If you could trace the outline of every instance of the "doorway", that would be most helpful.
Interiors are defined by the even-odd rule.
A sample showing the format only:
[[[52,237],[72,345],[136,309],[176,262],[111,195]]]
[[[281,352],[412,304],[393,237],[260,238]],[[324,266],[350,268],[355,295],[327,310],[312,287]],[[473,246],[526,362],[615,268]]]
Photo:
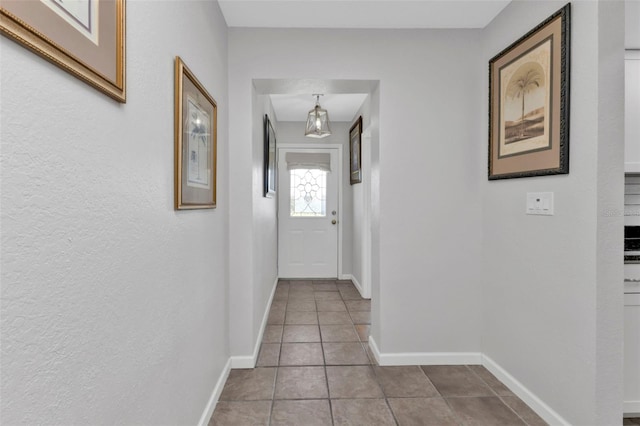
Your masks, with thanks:
[[[280,278],[337,278],[339,274],[339,259],[341,254],[340,209],[341,165],[342,147],[312,148],[278,148],[278,269]]]

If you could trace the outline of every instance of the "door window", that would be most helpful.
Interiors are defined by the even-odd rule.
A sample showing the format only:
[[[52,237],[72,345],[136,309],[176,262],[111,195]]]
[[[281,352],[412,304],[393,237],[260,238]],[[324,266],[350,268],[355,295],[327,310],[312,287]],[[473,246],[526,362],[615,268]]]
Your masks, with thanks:
[[[296,169],[290,171],[290,180],[291,184],[290,191],[290,217],[326,217],[326,192],[327,172],[319,169]]]

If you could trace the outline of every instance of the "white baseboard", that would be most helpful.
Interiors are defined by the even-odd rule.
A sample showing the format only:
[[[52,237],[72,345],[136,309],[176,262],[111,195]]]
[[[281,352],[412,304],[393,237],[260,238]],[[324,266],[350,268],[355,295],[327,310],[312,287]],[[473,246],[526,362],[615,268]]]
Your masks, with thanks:
[[[231,358],[229,358],[222,371],[218,379],[211,395],[203,413],[198,424],[200,426],[207,426],[211,417],[213,413],[231,369]]]
[[[347,280],[351,280],[352,282],[360,293],[361,297],[369,299],[365,297],[365,293],[363,287],[357,279],[351,274],[344,274],[340,276],[340,279]]]
[[[548,423],[554,425],[569,425],[571,424],[541,400],[514,377],[501,367],[489,357],[483,354],[482,357],[482,365],[486,368],[522,400],[534,411]]]
[[[252,355],[247,356],[234,356],[230,357],[231,367],[233,369],[247,369],[254,368],[257,360],[257,358]]]
[[[459,365],[482,364],[482,354],[474,352],[445,352],[423,353],[416,352],[408,353],[381,353],[373,337],[369,336],[369,345],[376,360],[380,366],[424,365]]]
[[[530,391],[521,383],[489,357],[479,352],[423,353],[381,353],[379,348],[374,338],[370,335],[369,340],[370,348],[377,362],[381,366],[426,365],[483,365],[532,409],[549,424],[558,425],[570,425],[567,421]],[[640,401],[625,402],[625,413],[640,412]]]
[[[627,417],[640,417],[640,400],[638,401],[624,401],[623,410],[624,416]]]
[[[264,332],[267,322],[271,305],[275,294],[279,278],[276,277],[272,287],[272,290],[267,304],[265,310],[256,342],[254,346],[254,350],[252,355],[240,356],[231,356],[231,369],[239,369],[254,368],[256,364]]]
[[[381,361],[381,355],[378,347],[373,336],[370,335],[368,341],[369,347],[378,365],[382,365],[380,361]]]

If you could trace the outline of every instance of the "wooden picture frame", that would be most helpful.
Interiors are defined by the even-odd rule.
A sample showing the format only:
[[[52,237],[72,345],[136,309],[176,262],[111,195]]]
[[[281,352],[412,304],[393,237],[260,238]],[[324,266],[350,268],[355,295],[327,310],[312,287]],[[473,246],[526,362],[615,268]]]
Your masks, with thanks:
[[[263,197],[272,198],[276,193],[277,172],[276,165],[276,138],[275,131],[269,118],[265,113],[264,120],[264,162]]]
[[[528,33],[505,49],[489,61],[489,143],[488,176],[489,180],[538,176],[569,173],[570,20],[570,2]]]
[[[126,102],[125,77],[125,0],[84,0],[66,4],[61,0],[26,1],[22,0],[3,0],[0,4],[0,33],[15,41],[121,103]]]
[[[349,130],[350,172],[350,184],[353,185],[362,182],[361,155],[361,147],[362,121],[362,116],[359,116],[358,118]]]
[[[214,99],[184,63],[180,57],[175,58],[175,97],[174,104],[175,120],[174,124],[175,136],[175,210],[216,208],[217,162],[217,105]]]

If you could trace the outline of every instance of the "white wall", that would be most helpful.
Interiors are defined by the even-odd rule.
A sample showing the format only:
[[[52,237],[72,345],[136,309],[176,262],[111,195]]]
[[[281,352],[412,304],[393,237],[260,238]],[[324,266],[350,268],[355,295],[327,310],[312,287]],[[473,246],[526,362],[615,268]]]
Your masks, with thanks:
[[[370,196],[371,186],[371,96],[368,96],[354,117],[362,117],[361,156],[360,160],[361,168],[362,182],[352,186],[352,209],[351,213],[353,224],[352,241],[352,260],[353,264],[352,271],[353,278],[364,291],[363,297],[370,297],[370,258],[371,234],[370,230],[371,210]],[[350,175],[350,165],[346,166],[348,180]],[[350,148],[347,144],[347,158],[350,157]]]
[[[276,133],[277,141],[280,127],[276,119],[269,96],[263,95],[257,95],[257,101],[254,105],[253,124],[253,221],[254,232],[253,257],[254,261],[253,272],[254,303],[255,309],[253,313],[253,342],[257,341],[258,336],[277,275],[277,197],[267,198],[263,196],[264,144],[264,115],[268,114]]]
[[[389,73],[380,77],[379,124],[379,269],[380,336],[373,335],[382,352],[406,353],[475,352],[481,350],[480,319],[480,237],[481,233],[480,184],[477,177],[481,169],[476,159],[484,156],[484,148],[476,141],[477,129],[484,118],[469,99],[478,99],[481,93],[478,81],[470,76],[479,66],[479,31],[459,31],[393,33],[371,46],[386,48],[380,57],[384,63],[375,65]]]
[[[379,234],[372,237],[374,248],[379,244],[379,253],[372,256],[374,261],[379,260],[379,308],[373,310],[374,336],[383,351],[406,352],[480,351],[480,283],[477,278],[480,270],[480,197],[477,177],[483,169],[475,159],[484,156],[484,148],[477,145],[475,136],[483,118],[472,100],[481,97],[480,86],[476,78],[470,77],[469,70],[479,67],[479,31],[351,31],[242,29],[232,28],[229,32],[229,68],[231,167],[244,174],[250,167],[245,153],[251,137],[244,124],[251,121],[251,83],[253,79],[333,79],[380,80],[380,120],[374,127],[379,130],[379,156],[374,159],[374,191],[379,190],[379,213],[374,215],[374,226],[379,222]],[[353,62],[353,52],[358,52],[358,60]],[[462,258],[466,268],[459,267]],[[238,215],[238,227],[243,219]],[[374,271],[374,283],[378,276]]]
[[[636,0],[625,0],[625,48],[630,49],[640,49],[640,3]]]
[[[230,215],[230,296],[229,300],[230,312],[230,342],[232,355],[245,361],[234,362],[234,366],[248,367],[253,365],[259,348],[258,340],[270,297],[277,277],[277,239],[276,198],[263,197],[264,126],[264,116],[268,113],[278,140],[278,126],[269,97],[258,92],[250,80],[246,88],[249,96],[250,115],[244,117],[247,121],[239,121],[231,115],[229,121],[237,123],[236,132],[230,132],[230,164],[237,164],[231,168]],[[235,100],[229,101],[232,108]]]
[[[570,175],[487,182],[486,177],[486,156],[476,156],[476,162],[484,168],[477,178],[482,181],[483,205],[483,352],[495,361],[572,424],[619,424],[622,410],[621,378],[622,322],[622,243],[623,139],[622,135],[623,99],[622,83],[623,45],[621,3],[581,1],[572,3],[571,62]],[[561,7],[565,2],[517,1],[510,4],[483,32],[483,65],[492,57]],[[525,216],[525,193],[550,190],[555,193],[555,216]],[[484,89],[477,108],[483,118],[487,115],[488,89]],[[478,145],[486,145],[487,126],[484,120],[477,141]],[[482,66],[481,82],[488,81],[486,67]],[[609,218],[607,211],[619,211]]]
[[[128,2],[127,13],[127,104],[119,104],[4,37],[0,37],[1,129],[1,315],[2,357],[1,410],[3,424],[197,424],[229,355],[227,309],[228,172],[227,161],[227,29],[216,2]],[[174,212],[173,56],[180,55],[218,102],[218,209]]]

